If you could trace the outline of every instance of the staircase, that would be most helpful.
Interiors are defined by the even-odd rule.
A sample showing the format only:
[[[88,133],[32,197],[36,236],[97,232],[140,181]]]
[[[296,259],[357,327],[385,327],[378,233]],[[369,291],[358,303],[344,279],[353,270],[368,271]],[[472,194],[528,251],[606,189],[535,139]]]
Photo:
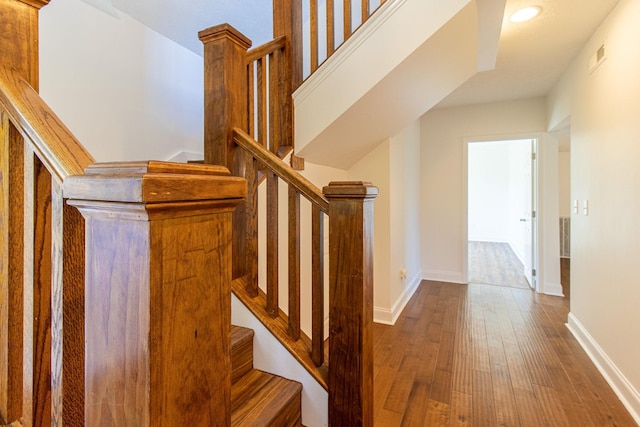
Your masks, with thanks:
[[[254,369],[253,364],[253,342],[254,332],[250,329],[236,326],[232,326],[231,333],[231,354],[232,376],[231,403],[232,407],[231,422],[232,426],[263,426],[292,427],[301,425],[301,395],[302,387],[300,383]]]

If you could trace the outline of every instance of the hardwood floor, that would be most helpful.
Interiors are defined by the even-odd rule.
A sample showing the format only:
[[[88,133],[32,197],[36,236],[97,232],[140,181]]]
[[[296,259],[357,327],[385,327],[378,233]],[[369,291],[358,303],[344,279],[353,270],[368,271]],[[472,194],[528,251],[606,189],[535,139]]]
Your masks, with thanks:
[[[528,290],[476,284],[463,285],[424,281],[394,326],[374,324],[374,349],[375,425],[380,427],[409,426],[637,426],[565,325],[568,312],[568,299],[537,294]]]
[[[469,282],[527,289],[531,288],[524,274],[524,266],[508,243],[472,241],[468,241],[468,268]]]

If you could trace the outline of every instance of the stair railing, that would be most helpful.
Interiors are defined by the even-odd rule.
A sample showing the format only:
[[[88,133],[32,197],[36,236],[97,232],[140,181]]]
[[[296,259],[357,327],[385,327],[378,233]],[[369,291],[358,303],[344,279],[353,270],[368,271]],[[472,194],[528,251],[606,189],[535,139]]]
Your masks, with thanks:
[[[321,191],[279,159],[283,147],[276,141],[285,124],[280,123],[286,115],[278,113],[278,101],[285,106],[290,94],[279,88],[288,86],[286,72],[283,79],[280,67],[288,45],[281,38],[248,52],[251,42],[227,23],[201,31],[199,35],[204,44],[205,80],[205,163],[226,165],[234,175],[244,177],[248,183],[247,203],[235,210],[233,221],[233,291],[240,299],[328,391],[330,425],[373,426],[372,291],[372,258],[373,200],[377,194],[377,188],[362,182],[332,183]],[[312,221],[311,338],[301,331],[300,322],[301,289],[300,270],[300,204],[301,196],[312,204]],[[288,186],[288,293],[287,314],[279,304],[279,272],[278,192],[279,180]],[[262,289],[258,284],[258,184],[266,176],[266,279]],[[324,331],[324,215],[329,216],[329,362],[324,359],[325,338]],[[269,138],[267,142],[257,142],[252,135]],[[272,88],[267,96],[259,94],[263,88]],[[269,72],[265,73],[264,58],[268,56]]]
[[[94,160],[49,109],[16,68],[0,67],[0,180],[2,184],[2,203],[0,207],[0,241],[2,245],[0,257],[0,425],[50,425],[54,422],[69,425],[82,425],[84,395],[84,222],[78,211],[64,204],[63,181],[70,176],[79,173]]]
[[[325,0],[324,7],[320,7],[323,3],[316,0],[274,0],[274,37],[285,36],[289,39],[292,47],[292,92],[327,59],[363,24],[384,4],[387,0]]]

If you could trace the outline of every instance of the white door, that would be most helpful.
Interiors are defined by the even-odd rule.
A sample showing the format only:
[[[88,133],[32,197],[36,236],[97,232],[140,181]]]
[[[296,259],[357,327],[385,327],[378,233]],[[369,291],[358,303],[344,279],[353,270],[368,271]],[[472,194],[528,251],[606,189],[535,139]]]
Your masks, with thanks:
[[[536,140],[532,140],[528,145],[530,149],[523,152],[528,157],[522,161],[526,165],[525,170],[525,174],[522,203],[523,208],[520,219],[523,243],[523,253],[524,275],[530,286],[535,289],[536,285],[535,256],[535,236],[537,220],[536,209],[536,193],[535,189],[536,185]]]

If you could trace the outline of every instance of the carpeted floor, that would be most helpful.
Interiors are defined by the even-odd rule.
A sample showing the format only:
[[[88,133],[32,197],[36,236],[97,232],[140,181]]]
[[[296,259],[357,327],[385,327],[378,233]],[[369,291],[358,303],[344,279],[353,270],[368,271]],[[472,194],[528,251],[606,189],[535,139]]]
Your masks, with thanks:
[[[526,279],[523,272],[523,264],[517,257],[509,245],[504,243],[469,241],[469,282],[473,283],[488,284],[509,287],[531,289]]]

